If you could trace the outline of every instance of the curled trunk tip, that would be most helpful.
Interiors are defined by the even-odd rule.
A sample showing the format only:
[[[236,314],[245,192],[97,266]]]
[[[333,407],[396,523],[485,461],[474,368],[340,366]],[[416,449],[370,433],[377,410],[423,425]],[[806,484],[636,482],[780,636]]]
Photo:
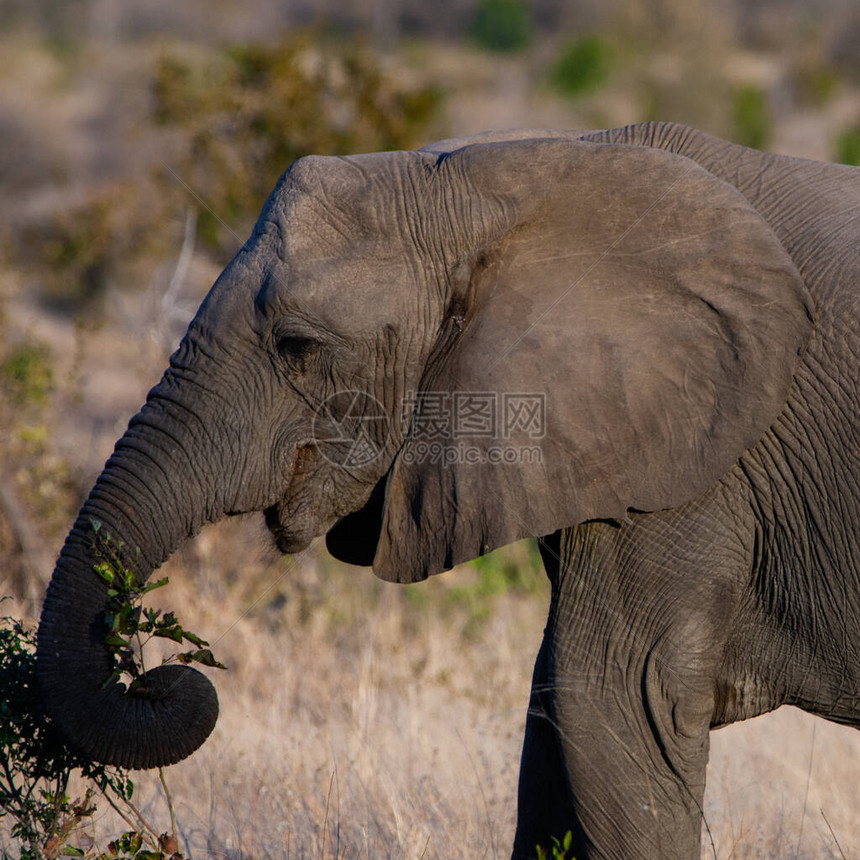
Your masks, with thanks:
[[[44,645],[41,635],[36,659],[40,693],[45,708],[60,733],[75,750],[93,761],[134,769],[144,769],[173,764],[188,756],[201,746],[214,728],[220,710],[215,686],[200,672],[184,665],[163,665],[150,670],[141,678],[144,682],[139,689],[130,690],[118,682],[103,686],[111,671],[111,659],[105,650],[106,661],[99,658],[85,666],[72,667],[69,657]]]
[[[215,726],[219,710],[216,689],[202,673],[185,665],[162,665],[147,672],[133,689],[116,682],[105,684],[115,671],[115,657],[105,645],[106,627],[105,615],[111,605],[107,587],[94,572],[92,550],[80,530],[73,530],[58,562],[45,599],[38,636],[36,671],[40,694],[46,712],[72,748],[93,761],[137,769],[169,765],[189,756],[205,741]]]

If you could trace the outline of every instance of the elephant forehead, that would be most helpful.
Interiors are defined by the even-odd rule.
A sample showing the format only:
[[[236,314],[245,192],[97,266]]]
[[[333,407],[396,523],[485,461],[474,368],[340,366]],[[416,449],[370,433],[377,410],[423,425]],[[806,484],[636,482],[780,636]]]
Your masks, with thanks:
[[[345,244],[372,237],[385,237],[390,241],[401,240],[410,233],[404,222],[410,218],[405,209],[415,210],[416,183],[410,177],[414,172],[416,153],[395,152],[345,157],[328,157],[312,156],[300,159],[286,171],[267,202],[261,215],[261,221],[270,221],[277,225],[285,254],[314,254],[332,245]]]
[[[375,327],[400,320],[414,308],[418,293],[440,275],[433,260],[416,244],[414,225],[398,219],[390,188],[383,194],[373,194],[371,185],[364,188],[368,193],[357,198],[352,187],[343,183],[318,183],[312,186],[305,180],[281,182],[261,215],[253,235],[245,249],[244,263],[264,275],[255,301],[267,314],[308,313],[348,332],[357,327]],[[421,217],[415,211],[409,217]]]
[[[261,219],[252,237],[216,284],[207,302],[214,313],[222,315],[228,307],[234,312],[236,303],[241,302],[246,310],[270,320],[294,314],[323,322],[334,331],[343,328],[346,335],[360,322],[385,322],[383,315],[387,312],[400,314],[406,305],[402,287],[405,271],[403,250],[396,251],[390,242],[369,239],[353,241],[321,229],[314,241],[304,231],[290,231],[289,239],[278,222]]]
[[[416,278],[414,269],[403,256],[388,249],[368,248],[351,256],[316,256],[305,259],[292,259],[268,281],[265,302],[275,314],[282,315],[292,312],[305,316],[309,313],[323,321],[332,329],[347,335],[369,330],[377,330],[386,325],[402,326],[414,315],[427,291],[421,289],[421,278]]]

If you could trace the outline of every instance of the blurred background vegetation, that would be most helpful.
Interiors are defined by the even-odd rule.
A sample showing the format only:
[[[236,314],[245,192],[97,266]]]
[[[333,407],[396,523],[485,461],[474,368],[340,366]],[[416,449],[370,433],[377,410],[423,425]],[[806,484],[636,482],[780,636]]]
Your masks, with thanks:
[[[437,137],[507,126],[606,127],[649,119],[681,121],[751,146],[852,163],[860,162],[860,51],[860,7],[837,0],[815,2],[682,0],[442,0],[352,0],[317,2],[253,0],[239,9],[227,3],[94,0],[67,2],[3,0],[0,114],[3,257],[35,282],[42,298],[73,314],[100,300],[108,289],[133,290],[151,276],[154,262],[181,246],[189,209],[195,210],[195,250],[223,264],[245,235],[281,171],[298,156],[413,147]]]
[[[416,147],[440,138],[510,127],[597,128],[655,119],[687,123],[743,144],[801,156],[860,165],[860,5],[841,0],[329,0],[0,0],[0,593],[16,596],[19,613],[35,617],[52,564],[75,513],[115,441],[159,374],[203,294],[249,233],[258,212],[281,172],[300,156]],[[227,660],[258,698],[273,695],[247,664],[252,653],[271,675],[285,669],[267,662],[286,635],[293,660],[319,673],[320,648],[333,649],[319,697],[350,685],[336,673],[344,665],[363,680],[367,618],[376,619],[380,648],[393,662],[373,682],[399,695],[413,680],[498,710],[525,706],[529,664],[537,648],[547,586],[533,545],[521,544],[420,586],[394,590],[331,561],[319,548],[288,564],[267,551],[259,527],[242,520],[208,530],[171,561],[189,624],[213,639],[222,632],[224,613],[273,638],[264,648],[244,634]],[[504,787],[480,784],[485,803],[509,829],[522,713],[517,709]],[[462,841],[462,856],[488,856],[508,838],[483,825]],[[318,846],[322,818],[328,819],[328,770],[315,790],[309,846]],[[449,830],[460,807],[446,787],[433,811]],[[418,857],[425,842],[383,828],[379,845],[415,839]],[[459,844],[428,851],[427,856],[461,857]],[[303,708],[318,716],[326,708],[296,691]],[[447,632],[428,642],[430,618],[441,619]],[[467,661],[473,674],[458,676]]]
[[[438,137],[506,126],[607,127],[649,119],[680,121],[751,146],[852,163],[860,162],[860,51],[860,7],[837,0],[809,2],[680,0],[441,0],[431,5],[414,0],[330,0],[318,3],[252,0],[240,10],[226,3],[92,0],[26,2],[3,0],[0,115],[3,257],[35,283],[41,296],[72,315],[100,300],[108,289],[131,290],[149,280],[154,264],[182,245],[189,209],[194,210],[195,251],[223,264],[244,237],[277,177],[296,158],[307,153],[325,154],[414,147]]]

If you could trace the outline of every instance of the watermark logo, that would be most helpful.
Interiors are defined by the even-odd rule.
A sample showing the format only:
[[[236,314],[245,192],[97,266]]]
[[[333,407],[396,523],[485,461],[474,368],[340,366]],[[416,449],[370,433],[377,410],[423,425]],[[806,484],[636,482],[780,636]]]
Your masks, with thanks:
[[[536,442],[544,437],[546,429],[546,407],[544,393],[469,391],[437,392],[408,392],[401,403],[398,417],[400,436],[405,440],[402,455],[404,462],[452,465],[542,463],[542,448]],[[348,391],[335,394],[324,402],[314,418],[313,438],[323,456],[333,464],[347,468],[366,466],[378,458],[386,447],[391,435],[391,420],[383,404],[365,392]]]
[[[351,390],[337,393],[326,399],[313,418],[312,436],[318,448],[325,458],[335,465],[350,468],[365,466],[377,459],[384,449],[389,438],[391,429],[389,416],[383,405],[369,393]]]
[[[470,438],[510,439],[517,434],[532,439],[544,438],[546,424],[545,395],[541,393],[455,392],[428,392],[409,392],[403,402],[401,410],[401,429],[413,438],[421,438],[425,440],[444,439],[460,440]]]
[[[417,464],[427,462],[448,467],[458,464],[468,465],[495,464],[513,465],[518,464],[539,464],[543,462],[541,446],[514,445],[508,444],[483,447],[463,442],[449,444],[436,441],[415,440],[409,439],[404,447],[402,457],[407,464]]]
[[[446,465],[542,463],[542,451],[539,445],[529,444],[544,437],[546,428],[545,395],[541,393],[470,391],[438,392],[412,392],[404,399],[401,410],[401,431],[406,434],[407,440],[403,453],[404,461],[413,463],[430,462]]]

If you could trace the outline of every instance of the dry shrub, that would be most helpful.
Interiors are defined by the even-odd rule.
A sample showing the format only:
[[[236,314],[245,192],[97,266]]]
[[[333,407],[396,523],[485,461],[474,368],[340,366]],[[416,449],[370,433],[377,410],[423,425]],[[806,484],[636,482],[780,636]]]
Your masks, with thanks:
[[[101,313],[107,292],[129,289],[149,281],[154,260],[167,255],[181,244],[188,205],[198,206],[197,245],[225,263],[248,234],[277,178],[295,159],[308,154],[336,154],[414,147],[435,115],[441,98],[435,88],[388,73],[380,60],[357,39],[333,41],[308,32],[287,36],[274,45],[252,43],[220,49],[179,44],[161,51],[149,62],[148,115],[125,120],[127,134],[145,135],[145,161],[152,166],[128,172],[122,181],[107,181],[73,192],[56,190],[56,201],[8,224],[2,237],[11,257],[54,308],[71,315],[85,309]],[[20,160],[44,179],[40,165],[24,152]],[[25,142],[27,128],[17,135]]]
[[[325,155],[410,148],[414,146],[435,114],[441,96],[434,88],[418,84],[405,84],[385,72],[377,57],[359,41],[329,41],[312,32],[286,38],[274,45],[253,44],[232,47],[191,61],[178,50],[163,54],[154,73],[154,116],[157,122],[177,128],[183,133],[177,173],[206,203],[200,214],[200,230],[203,241],[235,248],[235,233],[245,236],[280,174],[296,159],[307,154]]]

